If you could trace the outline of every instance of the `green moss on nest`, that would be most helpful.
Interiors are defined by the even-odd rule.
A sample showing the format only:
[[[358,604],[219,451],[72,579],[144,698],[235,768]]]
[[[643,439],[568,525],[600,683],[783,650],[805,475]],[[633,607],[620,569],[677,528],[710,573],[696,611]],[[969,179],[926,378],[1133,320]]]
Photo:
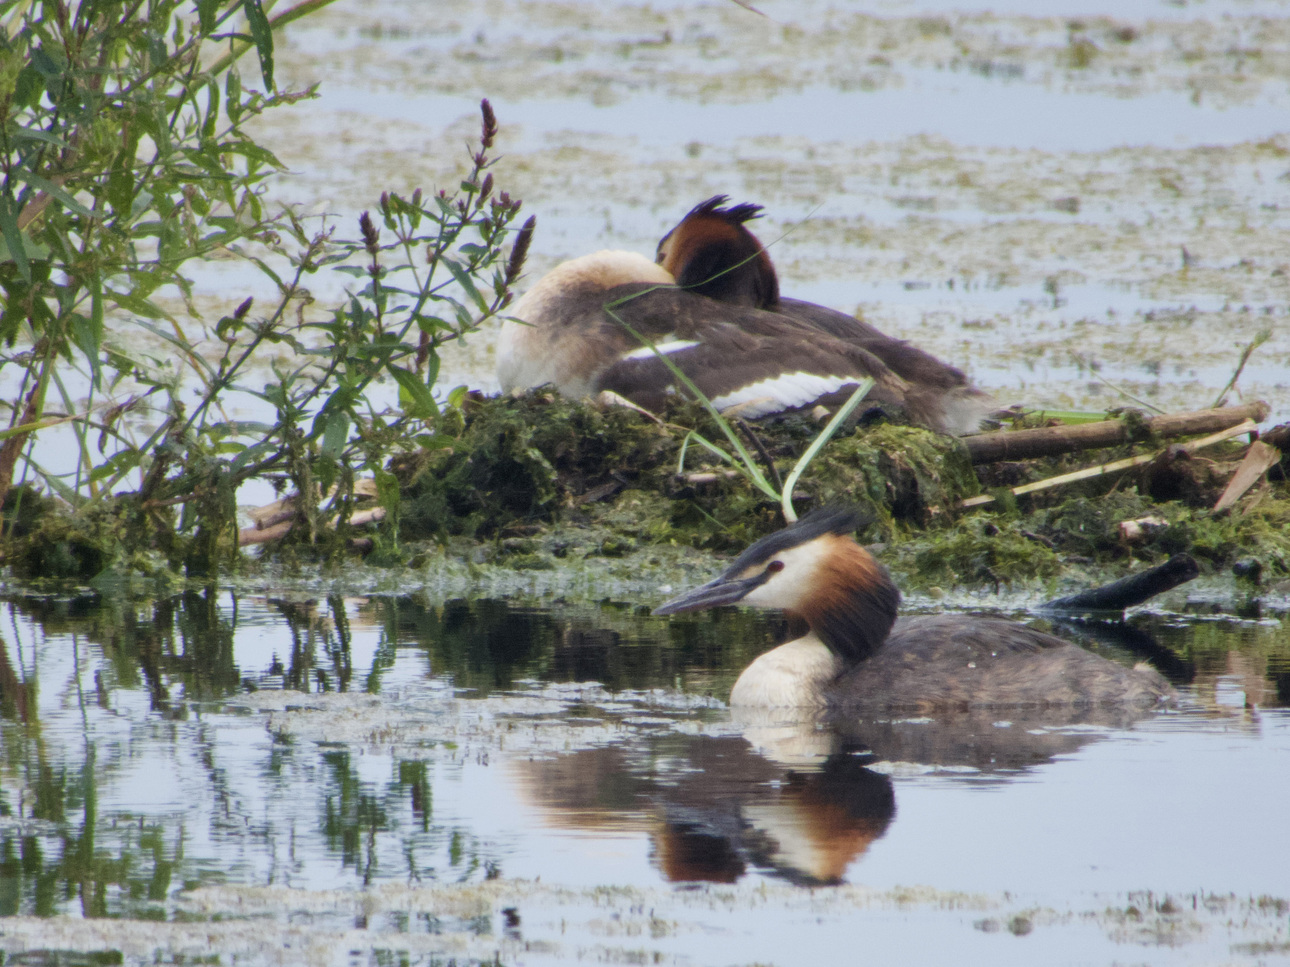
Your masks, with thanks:
[[[967,454],[960,441],[919,427],[887,425],[858,429],[851,436],[830,442],[806,471],[801,490],[809,491],[818,503],[854,503],[868,507],[889,534],[893,521],[924,525],[939,513],[954,508],[961,499],[977,494],[981,489]]]
[[[689,446],[685,471],[718,470],[698,477],[676,475],[687,425],[725,447],[726,439],[699,407],[679,400],[665,415],[666,427],[625,408],[595,406],[543,393],[476,403],[452,448],[425,454],[405,466],[404,536],[530,536],[522,546],[505,540],[489,555],[510,567],[544,567],[560,559],[628,558],[649,547],[683,544],[731,554],[782,525],[778,505],[696,445]],[[962,499],[980,493],[978,478],[961,442],[920,428],[883,423],[859,428],[828,443],[798,483],[795,500],[799,513],[824,504],[849,503],[869,509],[875,525],[865,538],[892,541],[889,561],[913,585],[974,585],[1051,580],[1066,563],[1112,575],[1139,561],[1155,562],[1181,550],[1191,551],[1210,569],[1226,568],[1237,559],[1257,558],[1266,574],[1290,573],[1290,505],[1278,491],[1245,513],[1215,518],[1205,506],[1153,501],[1124,477],[998,503],[970,514],[955,511]],[[769,455],[784,476],[821,428],[816,420],[799,415],[752,426],[758,442],[748,449]],[[1165,521],[1131,546],[1120,535],[1120,522],[1152,515]],[[1045,477],[1066,458],[1033,463],[1034,472]]]
[[[988,514],[978,514],[954,524],[952,528],[909,547],[913,550],[912,575],[914,583],[922,586],[982,584],[995,585],[1051,579],[1060,571],[1060,560],[1052,548],[1025,527],[1023,521],[1006,519]]]
[[[483,401],[470,407],[464,429],[451,447],[427,453],[396,468],[405,482],[401,514],[405,536],[413,538],[446,534],[487,535],[518,521],[549,522],[576,499],[601,487],[646,479],[657,489],[666,473],[663,467],[673,459],[677,444],[668,430],[630,410],[616,407],[599,408],[543,392],[520,397]]]
[[[1092,558],[1106,557],[1117,558],[1124,556],[1127,549],[1119,533],[1119,522],[1158,513],[1160,508],[1134,490],[1114,492],[1095,497],[1079,495],[1063,500],[1054,506],[1038,508],[1030,513],[1029,528],[1052,542],[1055,549],[1064,554]]]
[[[21,577],[87,580],[109,573],[154,575],[175,569],[186,544],[176,535],[173,512],[168,508],[141,509],[135,494],[106,499],[76,514],[63,504],[24,488],[15,488],[6,499],[4,521],[6,541],[3,562]]]
[[[677,541],[731,551],[781,526],[777,504],[695,444],[688,447],[685,471],[717,469],[699,481],[676,473],[687,426],[728,449],[724,435],[698,406],[679,401],[665,415],[669,425],[662,426],[631,410],[566,400],[545,392],[473,403],[464,428],[451,447],[423,454],[396,467],[405,486],[401,514],[404,537],[411,539],[448,535],[488,536],[520,526],[593,522],[630,540],[651,543]],[[800,509],[827,503],[853,503],[868,507],[887,530],[893,521],[921,523],[980,488],[960,442],[915,427],[879,425],[831,442],[812,464],[798,487]],[[821,426],[801,416],[756,426],[751,430],[785,476]],[[619,541],[600,539],[602,554],[622,553]]]

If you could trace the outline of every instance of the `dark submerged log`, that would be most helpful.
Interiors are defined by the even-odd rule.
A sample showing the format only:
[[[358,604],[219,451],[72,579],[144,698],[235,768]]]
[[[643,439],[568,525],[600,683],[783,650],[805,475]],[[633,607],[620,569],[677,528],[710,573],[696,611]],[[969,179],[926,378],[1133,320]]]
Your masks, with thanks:
[[[1164,563],[1099,587],[1050,601],[1040,607],[1041,611],[1069,613],[1100,612],[1120,612],[1193,579],[1199,574],[1199,566],[1193,558],[1186,554],[1177,554]]]

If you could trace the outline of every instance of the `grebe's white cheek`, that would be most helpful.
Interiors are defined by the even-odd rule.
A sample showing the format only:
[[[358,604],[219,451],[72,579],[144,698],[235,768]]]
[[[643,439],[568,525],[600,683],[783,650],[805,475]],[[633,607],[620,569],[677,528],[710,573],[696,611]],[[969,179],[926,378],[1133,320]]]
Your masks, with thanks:
[[[740,603],[762,608],[772,609],[785,607],[780,598],[779,589],[776,585],[776,576],[772,576],[768,582],[760,585],[744,596]]]
[[[784,566],[776,572],[771,574],[767,580],[744,597],[743,602],[757,607],[794,610],[809,598],[813,588],[813,579],[820,549],[812,543],[790,548],[776,555],[774,559]]]

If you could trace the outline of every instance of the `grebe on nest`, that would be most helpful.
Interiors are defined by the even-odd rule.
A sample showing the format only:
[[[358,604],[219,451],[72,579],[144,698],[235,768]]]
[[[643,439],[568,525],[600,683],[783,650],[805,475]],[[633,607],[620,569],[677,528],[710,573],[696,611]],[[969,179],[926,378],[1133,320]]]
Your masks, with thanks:
[[[565,395],[582,396],[610,390],[648,409],[659,409],[669,396],[686,390],[660,356],[665,356],[718,408],[751,418],[843,401],[866,376],[876,381],[868,399],[903,409],[913,421],[944,433],[974,432],[994,404],[968,384],[963,374],[902,341],[890,339],[858,320],[819,306],[780,298],[773,264],[743,223],[758,213],[755,205],[722,209],[723,195],[694,208],[660,243],[659,265],[631,252],[605,251],[564,262],[542,278],[517,302],[499,337],[497,371],[503,391],[552,385]],[[698,285],[676,284],[679,279],[698,279]],[[744,262],[749,245],[756,257]]]
[[[1128,706],[1149,707],[1172,701],[1176,693],[1158,672],[1145,666],[1126,668],[1062,639],[1006,619],[977,615],[950,614],[896,618],[901,595],[885,569],[850,536],[859,522],[856,513],[847,510],[823,509],[751,545],[716,579],[664,603],[654,613],[664,615],[736,603],[781,610],[807,624],[807,634],[758,656],[739,677],[730,696],[731,706],[940,710],[986,707]]]
[[[745,224],[762,216],[763,206],[745,203],[726,207],[728,196],[719,194],[695,206],[659,243],[655,260],[674,276],[679,287],[733,305],[741,305],[781,314],[821,334],[837,338],[870,352],[919,394],[922,409],[937,411],[933,423],[955,434],[976,433],[984,419],[999,406],[994,400],[970,384],[965,374],[906,341],[890,337],[857,317],[807,301],[781,297],[776,270],[765,248]]]

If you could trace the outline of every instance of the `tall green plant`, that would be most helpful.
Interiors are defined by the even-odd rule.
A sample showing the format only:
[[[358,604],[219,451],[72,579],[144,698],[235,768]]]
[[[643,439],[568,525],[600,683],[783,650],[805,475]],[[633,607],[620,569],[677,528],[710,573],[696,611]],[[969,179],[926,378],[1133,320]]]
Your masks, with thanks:
[[[131,487],[134,540],[168,532],[177,506],[179,532],[192,538],[177,551],[194,570],[209,572],[234,523],[234,490],[245,480],[274,473],[296,485],[305,533],[313,533],[320,495],[336,484],[342,504],[357,470],[374,470],[387,508],[397,510],[397,492],[380,469],[388,445],[417,439],[433,443],[439,346],[468,333],[506,303],[532,233],[531,221],[508,256],[502,251],[520,204],[494,188],[488,153],[498,126],[486,101],[480,145],[456,191],[382,196],[378,221],[365,214],[357,237],[346,242],[269,203],[268,180],[282,165],[244,130],[248,119],[313,94],[273,88],[274,30],[332,1],[305,0],[270,20],[260,0],[26,0],[0,16],[0,292],[0,379],[7,388],[7,427],[0,428],[0,505],[18,468],[84,514]],[[208,327],[192,300],[191,267],[216,253],[240,255],[265,275],[278,295],[264,311],[233,295],[226,314]],[[363,279],[362,287],[319,323],[304,319],[305,280],[324,269],[346,271]],[[42,466],[31,449],[37,434],[61,423],[73,428],[78,455],[74,474],[61,476]],[[275,419],[253,423],[230,419],[227,403],[241,392],[267,403]],[[369,400],[372,381],[387,378],[398,383],[403,409],[384,413]],[[236,58],[248,49],[257,51],[263,92],[244,87]],[[161,413],[154,431],[139,433],[127,415],[145,405]],[[280,358],[268,379],[250,371],[270,346]],[[186,312],[172,314],[158,295],[178,293]],[[147,335],[143,340],[122,338],[122,326]],[[214,356],[202,345],[213,335],[221,348]]]
[[[0,456],[0,501],[8,490],[19,455],[33,433],[60,419],[73,423],[83,459],[75,480],[49,482],[69,499],[92,497],[140,461],[138,448],[127,446],[115,461],[101,462],[119,436],[118,422],[126,407],[112,395],[122,378],[144,365],[107,339],[108,321],[115,316],[161,322],[183,337],[178,324],[153,300],[159,289],[174,286],[186,301],[192,295],[184,264],[271,229],[261,200],[262,182],[280,163],[244,133],[245,120],[303,95],[272,92],[273,34],[259,0],[140,0],[73,4],[64,0],[30,0],[9,7],[0,32],[0,285],[5,299],[0,314],[0,375],[15,392]],[[245,89],[227,57],[220,72],[206,66],[238,40],[248,30],[260,57],[265,93]],[[80,366],[91,385],[86,401],[73,400],[66,367]],[[309,0],[277,19],[286,21],[330,1]],[[100,462],[90,457],[93,433],[100,434]]]

